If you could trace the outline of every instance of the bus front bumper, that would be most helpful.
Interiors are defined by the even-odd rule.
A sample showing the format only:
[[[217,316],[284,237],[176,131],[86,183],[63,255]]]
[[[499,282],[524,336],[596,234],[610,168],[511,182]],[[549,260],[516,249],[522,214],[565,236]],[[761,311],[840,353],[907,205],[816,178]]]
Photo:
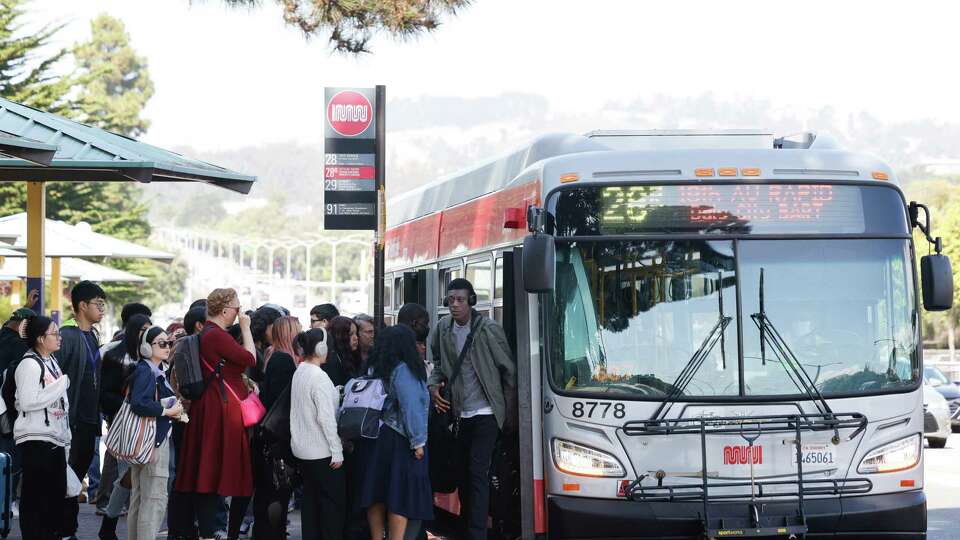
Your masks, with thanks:
[[[550,539],[619,540],[658,538],[668,540],[702,539],[703,527],[700,519],[703,509],[702,502],[644,502],[559,496],[549,496],[548,501],[548,527]],[[925,495],[921,490],[907,492],[839,498],[807,499],[804,503],[809,531],[806,538],[832,538],[847,540],[925,540],[927,527]],[[782,511],[789,512],[796,507],[796,503],[765,503],[770,512]],[[748,505],[740,503],[745,514]],[[737,504],[730,504],[725,510],[731,510]]]

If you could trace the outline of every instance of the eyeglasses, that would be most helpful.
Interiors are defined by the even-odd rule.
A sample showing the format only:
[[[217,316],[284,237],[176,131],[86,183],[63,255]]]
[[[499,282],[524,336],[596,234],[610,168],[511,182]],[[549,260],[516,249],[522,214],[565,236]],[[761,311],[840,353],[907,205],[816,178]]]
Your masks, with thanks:
[[[241,310],[241,306],[237,305],[239,306],[227,306],[223,309],[235,309],[239,312]]]
[[[170,348],[175,345],[176,342],[173,340],[158,340],[153,344],[161,349],[166,349]]]
[[[96,307],[98,310],[103,311],[105,310],[106,304],[105,302],[90,302],[89,305],[92,306]]]
[[[323,321],[322,319],[311,318],[310,320],[311,324],[314,324],[319,323]]]
[[[59,339],[62,337],[59,331],[56,332],[48,333],[43,334],[45,335],[43,336],[57,336],[55,337]]]

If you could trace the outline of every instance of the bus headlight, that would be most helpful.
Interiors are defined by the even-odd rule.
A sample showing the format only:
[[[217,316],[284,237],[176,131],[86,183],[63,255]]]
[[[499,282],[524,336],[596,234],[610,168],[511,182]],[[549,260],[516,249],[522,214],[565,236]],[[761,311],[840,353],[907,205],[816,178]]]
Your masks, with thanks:
[[[863,459],[858,468],[858,473],[883,473],[901,471],[914,467],[919,462],[922,445],[922,439],[920,435],[916,434],[881,446],[869,452]]]
[[[552,444],[554,461],[558,469],[569,474],[594,477],[623,477],[625,473],[624,469],[616,457],[607,453],[564,440],[554,439]]]

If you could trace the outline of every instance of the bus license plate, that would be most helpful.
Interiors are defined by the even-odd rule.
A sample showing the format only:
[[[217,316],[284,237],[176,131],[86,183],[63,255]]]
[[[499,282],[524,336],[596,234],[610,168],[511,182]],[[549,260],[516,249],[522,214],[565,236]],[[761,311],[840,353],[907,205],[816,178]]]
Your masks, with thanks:
[[[835,449],[832,445],[824,444],[805,444],[801,446],[802,461],[804,465],[835,465]],[[792,463],[797,464],[797,457],[794,449],[792,452]]]

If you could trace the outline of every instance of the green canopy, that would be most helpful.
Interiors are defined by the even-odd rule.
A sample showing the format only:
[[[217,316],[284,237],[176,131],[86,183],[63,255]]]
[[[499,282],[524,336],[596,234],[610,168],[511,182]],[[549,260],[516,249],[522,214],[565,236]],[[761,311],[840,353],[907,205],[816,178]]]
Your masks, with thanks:
[[[55,148],[56,152],[48,168],[27,160],[27,156],[18,153],[20,158],[0,158],[0,181],[124,181],[153,182],[201,182],[248,194],[256,177],[237,173],[221,167],[197,160],[120,135],[73,121],[60,116],[35,109],[0,97],[0,131],[10,134],[9,138],[0,137],[0,153],[7,154],[1,143],[10,141],[22,146],[26,144],[40,144],[48,149]]]
[[[57,149],[56,145],[45,144],[8,133],[0,131],[0,154],[25,160],[36,164],[45,166],[49,165],[54,156]]]

